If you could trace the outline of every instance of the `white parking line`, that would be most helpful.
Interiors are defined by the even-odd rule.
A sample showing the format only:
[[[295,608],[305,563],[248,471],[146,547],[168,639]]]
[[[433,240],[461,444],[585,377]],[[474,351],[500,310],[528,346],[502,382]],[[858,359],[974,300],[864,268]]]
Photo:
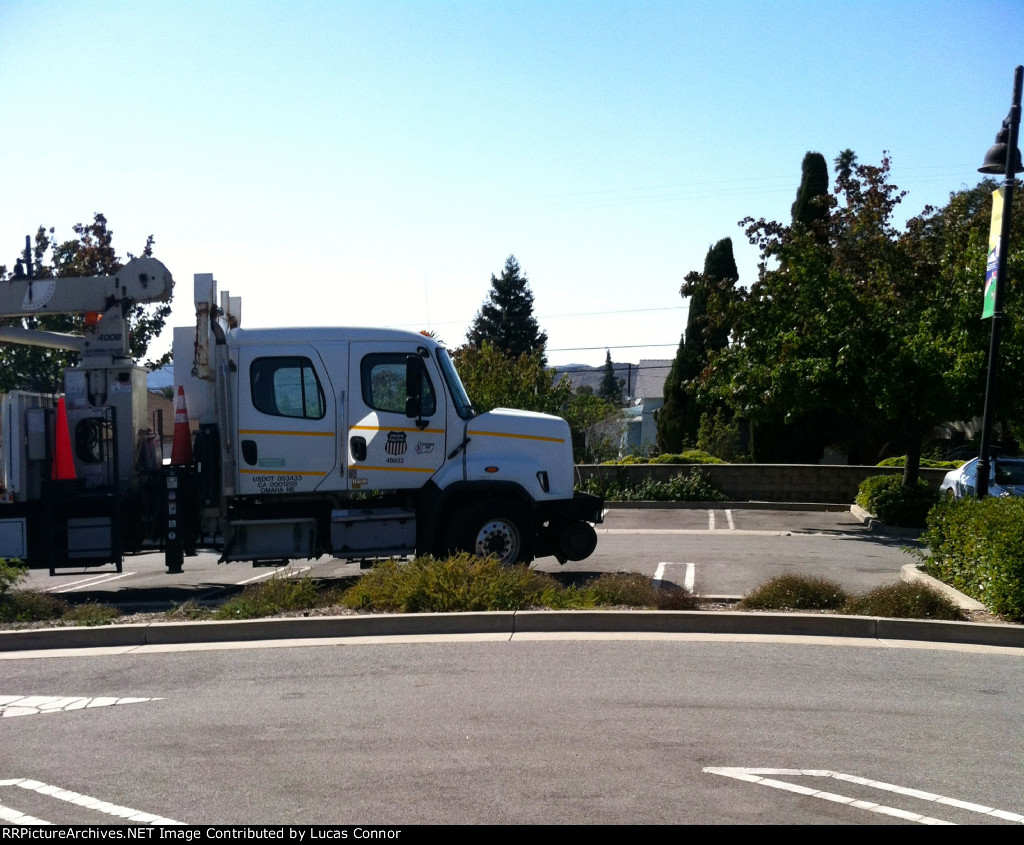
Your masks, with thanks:
[[[671,566],[682,566],[686,567],[682,586],[688,591],[692,593],[695,581],[695,568],[696,564],[692,562],[681,563],[667,562],[660,562],[652,579],[656,585],[665,580],[666,567]]]
[[[735,526],[731,509],[725,509],[725,513],[728,524],[729,530],[735,530]]]
[[[714,510],[708,510],[708,531],[715,531],[716,523],[715,514]]]
[[[64,593],[82,589],[125,577],[134,574],[133,572],[123,572],[119,574],[108,574],[93,576],[89,578],[74,582],[68,585],[62,585],[61,589],[50,590],[53,593]]]
[[[703,772],[753,783],[847,805],[872,812],[929,825],[948,825],[956,823],[868,801],[860,800],[777,779],[777,777],[824,777],[855,784],[869,788],[949,806],[1017,823],[1024,823],[1024,815],[919,790],[834,771],[822,770],[722,767],[704,767]]]
[[[293,570],[283,567],[272,572],[264,573],[242,581],[236,582],[236,585],[241,586],[263,579],[269,579],[286,571],[288,578],[299,575],[312,569],[312,565]]]
[[[69,803],[139,824],[162,825],[183,825],[184,823],[168,818],[103,801],[99,799],[30,779],[15,778],[0,781],[0,787],[16,786]],[[0,819],[18,824],[48,825],[53,823],[20,812],[9,806],[0,805]]]

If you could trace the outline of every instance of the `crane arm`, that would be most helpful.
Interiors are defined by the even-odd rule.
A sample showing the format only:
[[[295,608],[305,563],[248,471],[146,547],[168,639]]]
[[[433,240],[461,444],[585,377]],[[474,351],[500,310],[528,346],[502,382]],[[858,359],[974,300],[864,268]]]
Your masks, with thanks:
[[[169,270],[154,257],[133,258],[117,273],[109,276],[54,278],[38,278],[16,277],[0,282],[0,317],[25,317],[43,314],[105,312],[116,304],[125,305],[140,302],[168,301],[174,284]]]

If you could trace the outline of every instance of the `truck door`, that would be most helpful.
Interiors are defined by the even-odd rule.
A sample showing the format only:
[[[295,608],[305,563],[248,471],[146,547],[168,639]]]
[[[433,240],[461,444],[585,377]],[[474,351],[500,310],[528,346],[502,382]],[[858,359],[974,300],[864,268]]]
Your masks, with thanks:
[[[408,489],[421,487],[440,467],[445,460],[446,430],[446,405],[440,375],[435,362],[428,357],[421,358],[418,413],[409,414],[418,409],[407,407],[407,398],[414,387],[407,384],[410,371],[409,357],[419,357],[416,346],[400,342],[353,342],[351,346],[349,381],[350,395],[347,436],[348,476],[350,490]]]
[[[337,440],[337,403],[334,389],[320,355],[309,345],[288,346],[240,347],[238,363],[238,492],[243,495],[299,493],[342,487]]]

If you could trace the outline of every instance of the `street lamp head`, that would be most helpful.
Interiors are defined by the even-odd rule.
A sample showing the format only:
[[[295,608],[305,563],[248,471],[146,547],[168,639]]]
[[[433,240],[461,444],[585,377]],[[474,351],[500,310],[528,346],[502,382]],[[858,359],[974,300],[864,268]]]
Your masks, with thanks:
[[[1005,175],[1006,171],[1009,135],[1009,128],[1005,121],[1004,124],[997,134],[994,145],[988,151],[985,156],[983,165],[978,170],[981,174]],[[1013,173],[1019,173],[1024,171],[1024,166],[1019,148],[1014,148],[1015,156]]]

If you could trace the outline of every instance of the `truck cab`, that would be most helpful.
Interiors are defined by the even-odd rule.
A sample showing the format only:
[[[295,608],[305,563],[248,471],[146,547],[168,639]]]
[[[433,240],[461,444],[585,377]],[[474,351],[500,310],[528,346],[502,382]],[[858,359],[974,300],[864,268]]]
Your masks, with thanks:
[[[206,276],[197,278],[197,315],[219,321],[208,330],[175,329],[175,376],[198,428],[207,466],[199,468],[199,487],[215,491],[208,479],[214,462],[220,483],[219,505],[205,509],[206,530],[223,530],[225,560],[332,555],[363,559],[395,554],[442,554],[457,550],[495,555],[505,563],[525,562],[551,554],[563,561],[588,557],[597,543],[591,523],[601,521],[601,502],[596,497],[573,493],[574,472],[569,425],[558,417],[504,408],[476,415],[446,348],[425,334],[373,328],[242,329],[228,295],[215,307],[216,284]]]

